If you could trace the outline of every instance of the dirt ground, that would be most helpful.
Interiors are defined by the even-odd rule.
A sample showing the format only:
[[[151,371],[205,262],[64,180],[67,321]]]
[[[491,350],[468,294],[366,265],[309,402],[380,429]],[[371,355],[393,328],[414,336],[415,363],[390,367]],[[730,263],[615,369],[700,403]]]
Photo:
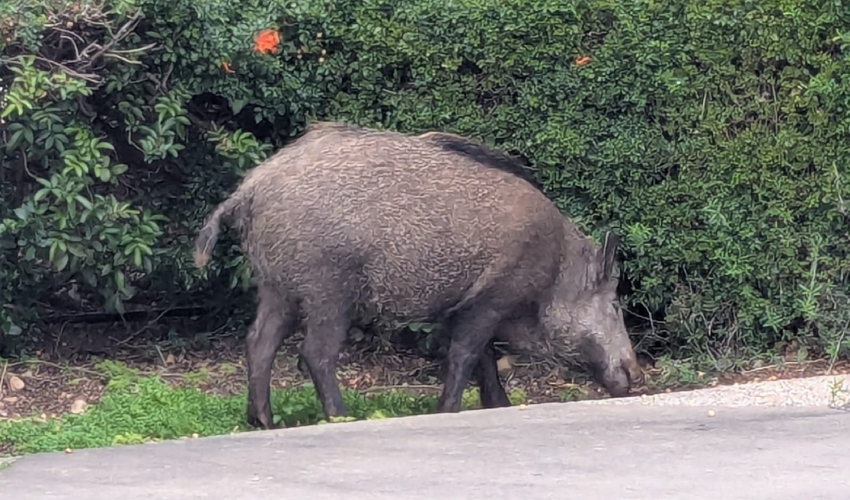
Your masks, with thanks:
[[[117,342],[102,351],[109,355],[87,353],[76,345],[73,349],[63,342],[64,350],[46,349],[37,353],[36,359],[0,365],[0,418],[11,419],[32,416],[45,419],[54,418],[64,413],[78,413],[87,405],[97,404],[104,391],[106,382],[93,366],[104,358],[118,360],[145,374],[155,374],[174,385],[191,385],[210,394],[231,395],[245,391],[246,379],[243,344],[231,337],[211,342],[205,349],[188,349],[167,343],[149,343],[133,346]],[[439,361],[425,359],[414,352],[389,345],[367,350],[352,348],[344,349],[340,360],[339,377],[342,385],[365,393],[392,389],[439,395],[441,374]],[[790,361],[740,372],[715,375],[695,372],[689,376],[673,375],[650,362],[643,367],[648,383],[635,389],[634,394],[649,394],[710,386],[822,375],[833,373],[850,373],[850,362],[839,362],[832,365],[827,360]],[[522,364],[507,356],[499,362],[503,382],[509,390],[524,389],[528,404],[545,402],[608,397],[603,390],[579,374],[574,378],[566,378],[557,367],[542,363]],[[285,344],[278,356],[273,371],[273,388],[292,388],[310,379],[298,369],[297,355],[298,341],[294,339]]]

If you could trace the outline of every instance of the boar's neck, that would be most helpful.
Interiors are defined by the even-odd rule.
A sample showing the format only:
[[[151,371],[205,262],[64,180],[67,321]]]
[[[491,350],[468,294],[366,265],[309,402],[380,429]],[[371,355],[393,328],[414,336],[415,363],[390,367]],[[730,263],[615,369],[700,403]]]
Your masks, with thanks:
[[[560,299],[572,302],[578,300],[580,296],[591,293],[598,288],[600,274],[602,270],[598,258],[598,248],[592,241],[579,231],[577,227],[565,218],[565,233],[560,272],[556,285],[556,293]]]

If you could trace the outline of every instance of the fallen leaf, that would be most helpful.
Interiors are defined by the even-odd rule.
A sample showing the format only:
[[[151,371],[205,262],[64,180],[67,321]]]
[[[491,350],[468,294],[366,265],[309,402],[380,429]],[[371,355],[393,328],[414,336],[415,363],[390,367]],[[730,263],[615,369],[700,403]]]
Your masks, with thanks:
[[[512,366],[510,359],[506,356],[505,356],[498,359],[496,365],[497,363],[497,368],[498,372],[503,372],[511,370]]]
[[[25,388],[25,384],[22,379],[14,375],[9,377],[8,384],[12,391],[19,391]]]
[[[82,399],[76,399],[72,404],[70,410],[71,414],[80,414],[84,412],[87,406],[87,402]]]
[[[3,398],[3,402],[12,404],[16,403],[19,399],[18,397],[14,396],[10,396]]]

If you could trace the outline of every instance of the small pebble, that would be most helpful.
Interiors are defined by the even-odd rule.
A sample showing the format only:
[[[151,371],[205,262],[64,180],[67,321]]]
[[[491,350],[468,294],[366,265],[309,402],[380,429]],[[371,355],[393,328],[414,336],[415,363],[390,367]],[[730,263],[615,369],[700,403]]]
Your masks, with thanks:
[[[87,405],[86,401],[82,399],[76,399],[72,404],[70,408],[70,413],[78,415],[84,413],[86,409]]]
[[[715,410],[708,410],[708,416],[710,417],[714,417],[716,414]]]
[[[9,377],[8,382],[9,387],[13,392],[22,390],[26,386],[22,379],[14,375]]]

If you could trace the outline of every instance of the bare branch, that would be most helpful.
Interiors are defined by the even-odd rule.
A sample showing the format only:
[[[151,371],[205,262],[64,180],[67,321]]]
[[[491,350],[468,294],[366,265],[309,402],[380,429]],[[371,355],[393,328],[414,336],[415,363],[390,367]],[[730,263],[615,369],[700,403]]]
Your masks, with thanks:
[[[80,79],[97,86],[103,83],[102,64],[105,59],[117,60],[130,65],[140,65],[136,58],[142,54],[156,48],[157,44],[151,43],[141,47],[119,48],[119,45],[131,35],[141,20],[142,12],[138,10],[130,16],[117,30],[113,30],[113,22],[110,18],[113,13],[104,8],[103,2],[81,4],[74,12],[63,10],[47,12],[48,23],[44,25],[49,31],[46,35],[46,42],[35,56],[39,62],[50,66],[74,78]],[[56,55],[71,51],[65,48],[69,41],[73,49],[73,55]],[[18,62],[14,59],[0,59],[0,64]]]
[[[128,64],[135,65],[139,65],[142,63],[139,61],[127,59],[114,53],[110,52],[107,52],[103,54],[104,59],[105,58],[110,58],[117,59]]]
[[[112,40],[102,47],[90,57],[89,61],[83,64],[80,68],[80,70],[85,70],[90,68],[108,51],[115,45],[128,36],[135,28],[138,24],[141,15],[141,11],[137,11],[118,31],[114,36]]]

